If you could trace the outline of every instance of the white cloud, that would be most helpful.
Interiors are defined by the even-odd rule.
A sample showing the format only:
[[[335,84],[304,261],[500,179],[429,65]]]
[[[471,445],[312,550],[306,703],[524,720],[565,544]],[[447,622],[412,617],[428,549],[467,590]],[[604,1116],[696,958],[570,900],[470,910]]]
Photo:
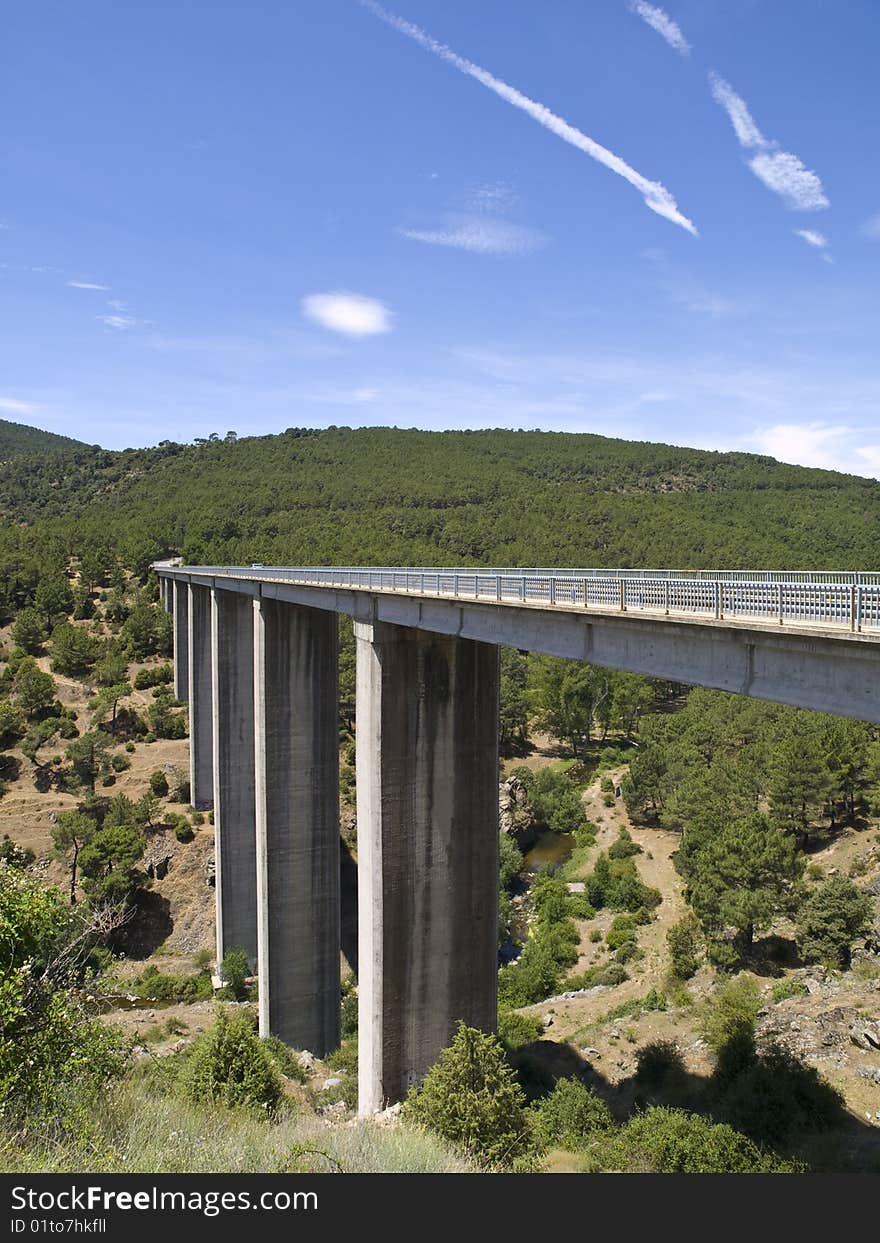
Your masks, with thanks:
[[[495,213],[502,213],[510,211],[518,202],[518,195],[509,185],[501,182],[493,184],[487,184],[474,188],[468,196],[468,206],[475,211]]]
[[[873,240],[880,240],[880,213],[867,219],[863,224],[860,231],[863,237]]]
[[[621,158],[555,114],[543,104],[533,100],[478,65],[459,55],[415,25],[389,12],[373,0],[359,0],[362,6],[389,25],[464,74],[477,81],[506,102],[524,112],[539,124],[624,179],[642,194],[646,207],[695,235],[697,231],[693,223],[680,212],[673,196],[661,183],[649,180],[636,171]]]
[[[639,16],[652,28],[676,51],[685,56],[689,54],[691,47],[677,23],[661,8],[648,3],[644,0],[633,0],[632,10]]]
[[[767,454],[784,462],[805,466],[823,468],[880,478],[880,445],[864,445],[857,442],[866,432],[849,426],[812,421],[805,423],[783,423],[756,429],[744,447]]]
[[[542,246],[547,240],[544,234],[536,230],[489,217],[469,216],[450,219],[445,228],[434,230],[401,229],[402,235],[412,240],[484,254],[505,255],[525,254]]]
[[[816,210],[830,206],[819,176],[811,170],[807,169],[798,157],[790,153],[778,150],[778,144],[766,139],[755,122],[745,102],[726,81],[714,73],[710,73],[709,78],[713,98],[726,110],[741,146],[759,152],[749,160],[749,169],[772,191],[780,195],[790,208],[803,211]]]
[[[8,413],[25,414],[33,411],[37,408],[31,403],[8,397],[0,397],[0,410]]]
[[[114,330],[123,331],[135,326],[137,322],[133,317],[119,314],[111,314],[98,317],[105,326]]]
[[[792,209],[804,211],[821,209],[831,206],[818,175],[805,167],[797,156],[784,152],[761,152],[749,161],[749,166],[755,174],[768,188],[781,196]]]
[[[380,300],[343,290],[329,293],[316,293],[305,296],[301,302],[301,310],[305,317],[330,330],[354,337],[361,337],[386,333],[392,329],[392,314]]]
[[[805,229],[794,229],[795,235],[801,237],[806,243],[812,247],[820,249],[825,249],[828,244],[827,238],[818,231]]]
[[[111,287],[102,284],[73,280],[68,280],[66,284],[70,287],[83,290],[102,291],[107,291]]]

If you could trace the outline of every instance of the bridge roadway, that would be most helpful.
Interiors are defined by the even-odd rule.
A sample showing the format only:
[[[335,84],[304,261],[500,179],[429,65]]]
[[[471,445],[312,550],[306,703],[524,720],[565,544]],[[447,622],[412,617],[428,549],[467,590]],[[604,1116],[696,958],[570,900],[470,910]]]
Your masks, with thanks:
[[[497,728],[500,645],[880,722],[880,574],[728,571],[391,569],[346,567],[187,566],[162,561],[155,565],[165,605],[174,616],[176,695],[189,703],[192,802],[215,811],[218,962],[233,945],[245,948],[258,970],[261,1031],[321,1055],[338,1044],[340,954],[337,612],[354,618],[357,656],[358,951],[359,1009],[359,1109],[367,1114],[401,1098],[435,1060],[458,1019],[491,1030],[497,1018]]]

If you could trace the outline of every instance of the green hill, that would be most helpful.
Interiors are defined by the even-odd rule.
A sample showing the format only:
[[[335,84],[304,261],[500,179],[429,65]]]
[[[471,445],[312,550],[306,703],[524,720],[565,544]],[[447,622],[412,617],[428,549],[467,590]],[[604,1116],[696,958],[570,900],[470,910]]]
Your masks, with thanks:
[[[0,419],[0,462],[6,462],[8,459],[46,452],[59,452],[85,447],[82,442],[26,425]]]
[[[588,435],[513,431],[435,432],[379,428],[331,428],[320,431],[290,429],[281,435],[188,445],[165,442],[154,448],[111,452],[88,446],[7,461],[0,468],[0,568],[15,576],[37,551],[56,547],[59,562],[82,545],[112,548],[141,568],[158,555],[181,553],[191,563],[341,563],[574,565],[711,567],[868,568],[880,567],[880,484],[859,477],[787,465],[753,454],[711,452]]]

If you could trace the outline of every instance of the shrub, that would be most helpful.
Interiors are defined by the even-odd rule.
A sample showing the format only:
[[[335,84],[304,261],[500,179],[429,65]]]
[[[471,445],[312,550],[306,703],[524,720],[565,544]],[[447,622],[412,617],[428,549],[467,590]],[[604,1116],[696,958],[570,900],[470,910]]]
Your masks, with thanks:
[[[773,1002],[777,1004],[791,997],[806,994],[808,990],[803,980],[793,977],[787,977],[776,981],[773,985],[771,994]]]
[[[164,773],[160,770],[154,770],[149,777],[150,791],[157,797],[163,797],[167,796],[169,789],[168,781]]]
[[[173,670],[171,665],[166,663],[158,666],[144,668],[138,671],[134,679],[134,688],[139,689],[148,689],[153,687],[170,683],[173,679]]]
[[[809,962],[824,962],[830,966],[844,968],[849,966],[852,943],[869,928],[872,915],[872,904],[869,897],[859,891],[852,881],[842,876],[834,876],[820,884],[801,906],[797,919],[797,944],[803,958]]]
[[[307,1082],[308,1074],[297,1054],[278,1037],[274,1035],[261,1038],[261,1043],[271,1056],[281,1074],[286,1077],[302,1084]]]
[[[174,826],[174,832],[176,840],[181,843],[187,843],[193,840],[195,835],[193,827],[183,820]]]
[[[246,981],[250,973],[250,962],[246,951],[238,947],[232,947],[225,953],[220,966],[220,976],[226,986],[225,990],[229,999],[238,1000],[246,1000],[248,991]]]
[[[602,933],[600,929],[593,929],[590,931],[589,938],[590,942],[595,943],[601,942],[603,938]]]
[[[531,1108],[535,1131],[540,1142],[545,1146],[559,1146],[573,1150],[581,1149],[597,1132],[607,1132],[613,1129],[614,1121],[607,1104],[575,1078],[564,1078],[557,1081],[551,1093]]]
[[[638,1050],[636,1056],[636,1077],[645,1087],[654,1089],[672,1083],[684,1081],[686,1071],[680,1050],[673,1040],[658,1040],[647,1043]]]
[[[540,1019],[534,1016],[524,1015],[514,1010],[501,1010],[498,1017],[498,1037],[508,1050],[515,1050],[521,1048],[525,1045],[541,1039],[544,1031],[543,1025]]]
[[[668,929],[666,937],[670,953],[672,973],[681,980],[690,979],[696,972],[699,965],[699,951],[701,943],[701,936],[699,922],[691,912]]]
[[[761,1143],[779,1144],[797,1130],[828,1128],[844,1119],[843,1096],[813,1068],[806,1065],[780,1046],[773,1045],[748,1062],[731,1081],[721,1080],[721,1107],[725,1117],[731,1124]]]
[[[260,1040],[249,1017],[243,1013],[229,1015],[222,1009],[214,1025],[196,1041],[180,1075],[179,1083],[182,1094],[190,1101],[257,1108],[275,1115],[283,1099],[283,1087],[271,1053]]]
[[[459,1023],[451,1045],[442,1052],[438,1061],[419,1086],[412,1091],[402,1111],[406,1119],[439,1135],[485,1167],[507,1167],[529,1152],[532,1142],[525,1109],[525,1097],[496,1037]]]
[[[629,978],[628,974],[623,966],[615,961],[607,964],[598,964],[579,975],[570,977],[566,982],[566,990],[575,990],[591,988],[601,985],[607,987],[613,987],[623,982]]]
[[[111,756],[111,766],[116,773],[119,773],[130,769],[132,763],[123,755],[118,753]]]
[[[151,965],[144,969],[133,985],[133,990],[137,996],[147,1000],[185,1003],[210,999],[214,993],[210,976],[204,969],[191,976],[179,976],[160,972],[155,966]]]
[[[662,1107],[653,1107],[632,1119],[622,1128],[591,1149],[591,1168],[611,1172],[700,1173],[784,1173],[798,1171],[798,1165],[765,1152],[750,1139],[725,1124],[713,1123],[695,1114]]]

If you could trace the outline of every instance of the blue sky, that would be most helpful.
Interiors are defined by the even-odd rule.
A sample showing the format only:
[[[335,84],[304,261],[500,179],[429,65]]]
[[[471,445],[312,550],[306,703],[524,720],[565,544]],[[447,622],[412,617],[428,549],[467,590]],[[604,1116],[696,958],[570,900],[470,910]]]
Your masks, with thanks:
[[[781,459],[880,475],[878,78],[876,72],[880,11],[875,0],[602,0],[399,0],[384,12],[355,0],[151,0],[150,4],[32,0],[5,8],[0,70],[4,124],[0,140],[0,415],[116,448],[227,432],[266,433],[294,426],[540,427],[771,453]]]

